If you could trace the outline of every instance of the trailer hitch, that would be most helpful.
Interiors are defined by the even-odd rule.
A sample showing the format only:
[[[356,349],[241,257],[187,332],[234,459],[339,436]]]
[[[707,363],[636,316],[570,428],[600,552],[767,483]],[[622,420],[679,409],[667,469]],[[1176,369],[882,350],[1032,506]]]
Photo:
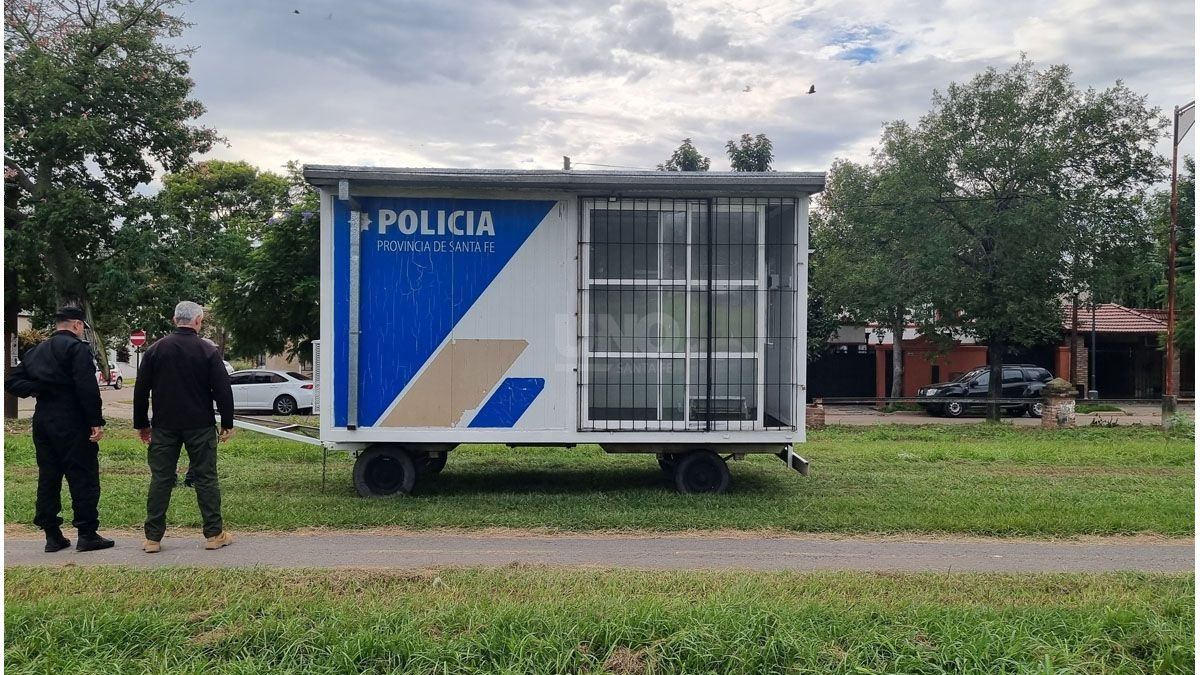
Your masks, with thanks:
[[[783,450],[775,455],[791,468],[795,470],[804,476],[809,476],[809,461],[794,452],[793,448],[789,445]]]

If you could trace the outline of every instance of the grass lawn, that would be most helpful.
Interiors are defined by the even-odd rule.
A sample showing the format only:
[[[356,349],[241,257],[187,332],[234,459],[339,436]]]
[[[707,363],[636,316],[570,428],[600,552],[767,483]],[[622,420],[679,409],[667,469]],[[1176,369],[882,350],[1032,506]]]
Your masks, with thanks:
[[[1113,404],[1101,403],[1080,403],[1076,405],[1076,412],[1080,414],[1084,414],[1106,412],[1124,412],[1121,408]]]
[[[468,446],[452,452],[446,470],[405,499],[363,500],[355,495],[350,480],[352,461],[343,454],[331,455],[328,488],[321,490],[321,449],[240,430],[233,440],[221,447],[220,465],[225,519],[231,530],[282,530],[314,526],[349,528],[375,526],[475,528],[510,527],[555,530],[666,530],[726,528],[832,532],[929,532],[1013,535],[1066,535],[1150,532],[1171,535],[1193,535],[1193,428],[1178,429],[1167,436],[1158,428],[1132,427],[1054,430],[984,425],[834,427],[813,433],[801,451],[812,463],[812,475],[805,479],[769,455],[731,463],[734,484],[728,495],[683,497],[670,490],[652,455],[606,455],[595,447],[512,449],[496,446]],[[143,519],[148,474],[144,448],[127,424],[115,423],[102,443],[102,524],[107,527],[139,525]],[[32,517],[37,470],[27,425],[10,428],[5,440],[5,523],[28,523]],[[171,526],[199,527],[200,519],[191,490],[178,489],[168,518]]]
[[[512,567],[494,570],[452,570],[403,573],[379,571],[286,571],[171,569],[143,571],[116,568],[8,569],[5,587],[5,667],[13,673],[142,672],[171,673],[535,673],[564,672],[817,673],[1070,672],[1187,673],[1194,667],[1194,577],[1190,575],[964,575],[831,573],[823,574],[711,572],[657,573]]]

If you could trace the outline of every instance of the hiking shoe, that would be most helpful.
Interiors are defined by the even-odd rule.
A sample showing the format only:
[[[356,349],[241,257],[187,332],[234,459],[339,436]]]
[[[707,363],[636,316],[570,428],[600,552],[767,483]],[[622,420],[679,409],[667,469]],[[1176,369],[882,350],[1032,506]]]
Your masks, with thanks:
[[[144,541],[143,548],[144,552],[149,553],[156,553],[161,551],[161,546],[160,542],[147,539]]]
[[[206,538],[205,548],[208,550],[215,550],[228,545],[232,543],[232,536],[227,531],[223,531],[215,536]]]
[[[75,550],[81,552],[93,551],[111,548],[116,544],[113,540],[105,538],[94,532],[88,533],[80,532]]]
[[[45,529],[46,541],[44,551],[48,553],[53,553],[70,547],[71,543],[58,528]]]

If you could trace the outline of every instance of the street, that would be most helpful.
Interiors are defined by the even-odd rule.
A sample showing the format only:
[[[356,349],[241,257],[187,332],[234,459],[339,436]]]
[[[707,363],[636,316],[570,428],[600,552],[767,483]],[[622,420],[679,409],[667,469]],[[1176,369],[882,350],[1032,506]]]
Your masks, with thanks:
[[[921,424],[969,424],[982,422],[985,418],[981,415],[971,415],[959,418],[933,417],[921,412],[882,413],[867,406],[831,406],[825,408],[826,424],[837,425]],[[1087,426],[1094,423],[1115,423],[1121,425],[1161,425],[1161,413],[1158,403],[1121,404],[1122,413],[1109,412],[1077,415],[1077,426]],[[101,390],[105,417],[112,419],[132,420],[133,387],[128,385],[119,390],[107,388]],[[1040,425],[1040,420],[1023,416],[1002,418],[1004,423],[1033,427]],[[20,399],[19,417],[26,418],[32,415],[35,399]],[[1191,419],[1195,418],[1195,403],[1180,403],[1179,412]]]

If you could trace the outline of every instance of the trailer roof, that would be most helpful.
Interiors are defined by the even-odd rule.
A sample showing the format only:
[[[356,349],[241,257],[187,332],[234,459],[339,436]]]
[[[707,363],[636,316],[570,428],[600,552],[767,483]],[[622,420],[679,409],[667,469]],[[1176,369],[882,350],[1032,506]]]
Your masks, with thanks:
[[[429,168],[397,168],[327,165],[304,165],[303,176],[315,186],[335,186],[342,179],[351,181],[352,191],[359,192],[361,187],[378,186],[409,188],[469,188],[486,189],[564,191],[590,195],[646,195],[681,194],[699,196],[791,196],[821,192],[825,183],[825,172],[704,172],[478,169]]]

